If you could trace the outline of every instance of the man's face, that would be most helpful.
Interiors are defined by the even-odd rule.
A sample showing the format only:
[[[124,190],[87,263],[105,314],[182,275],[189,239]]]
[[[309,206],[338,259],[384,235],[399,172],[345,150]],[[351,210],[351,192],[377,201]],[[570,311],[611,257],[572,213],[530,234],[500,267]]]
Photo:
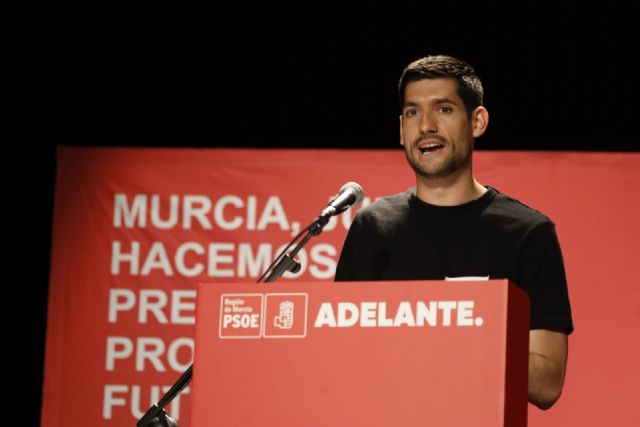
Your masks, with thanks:
[[[474,125],[475,117],[469,118],[462,100],[457,93],[455,80],[447,78],[425,79],[409,83],[406,87],[404,104],[401,117],[400,142],[404,147],[407,160],[417,175],[427,178],[443,178],[463,169],[471,167],[471,160],[474,137]]]

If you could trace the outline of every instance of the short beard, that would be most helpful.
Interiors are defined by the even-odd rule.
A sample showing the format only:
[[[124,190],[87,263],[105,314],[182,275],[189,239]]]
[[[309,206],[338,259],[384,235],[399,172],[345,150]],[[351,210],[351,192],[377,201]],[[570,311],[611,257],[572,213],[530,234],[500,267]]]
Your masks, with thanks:
[[[472,156],[472,150],[470,149],[464,152],[455,152],[434,170],[429,170],[423,165],[416,161],[411,154],[412,148],[405,147],[405,155],[408,162],[416,174],[421,177],[427,179],[437,179],[447,177],[467,166],[471,164]]]

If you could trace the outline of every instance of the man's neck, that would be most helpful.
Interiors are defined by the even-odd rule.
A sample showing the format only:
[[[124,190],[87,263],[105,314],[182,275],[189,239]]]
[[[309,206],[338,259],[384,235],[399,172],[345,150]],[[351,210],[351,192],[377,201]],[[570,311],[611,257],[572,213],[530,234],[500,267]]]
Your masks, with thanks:
[[[432,205],[445,206],[454,206],[464,204],[480,197],[488,190],[474,179],[470,170],[464,171],[460,174],[455,174],[442,178],[425,178],[417,176],[416,196],[421,200]]]

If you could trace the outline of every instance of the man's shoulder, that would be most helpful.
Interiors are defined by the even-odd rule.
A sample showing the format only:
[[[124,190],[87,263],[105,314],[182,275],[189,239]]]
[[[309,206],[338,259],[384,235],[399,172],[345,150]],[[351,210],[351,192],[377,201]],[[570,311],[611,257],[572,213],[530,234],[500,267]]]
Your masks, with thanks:
[[[384,216],[394,212],[402,211],[408,209],[410,201],[415,191],[412,187],[406,191],[386,196],[379,198],[369,205],[361,209],[358,214],[362,216],[374,217],[379,216]]]
[[[493,215],[500,216],[513,221],[516,221],[528,227],[534,227],[544,223],[553,224],[552,220],[548,216],[515,198],[496,190],[496,194],[487,212],[488,215]]]
[[[407,216],[409,209],[410,201],[415,191],[411,188],[406,191],[386,196],[379,198],[372,203],[360,209],[356,215],[355,220],[361,224],[376,225],[386,227],[399,222],[404,222]]]

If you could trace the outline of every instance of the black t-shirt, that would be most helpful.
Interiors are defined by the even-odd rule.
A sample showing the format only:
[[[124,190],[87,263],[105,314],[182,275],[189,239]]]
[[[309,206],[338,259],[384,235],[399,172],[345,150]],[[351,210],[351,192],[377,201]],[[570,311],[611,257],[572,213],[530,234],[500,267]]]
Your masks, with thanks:
[[[383,198],[359,211],[350,228],[341,253],[334,281],[419,280],[442,280],[446,278],[469,277],[508,278],[528,293],[531,306],[531,329],[552,329],[571,333],[573,329],[563,259],[554,224],[548,217],[503,194],[489,186],[487,191],[478,199],[458,206],[438,206],[425,203],[416,197],[415,189]]]

